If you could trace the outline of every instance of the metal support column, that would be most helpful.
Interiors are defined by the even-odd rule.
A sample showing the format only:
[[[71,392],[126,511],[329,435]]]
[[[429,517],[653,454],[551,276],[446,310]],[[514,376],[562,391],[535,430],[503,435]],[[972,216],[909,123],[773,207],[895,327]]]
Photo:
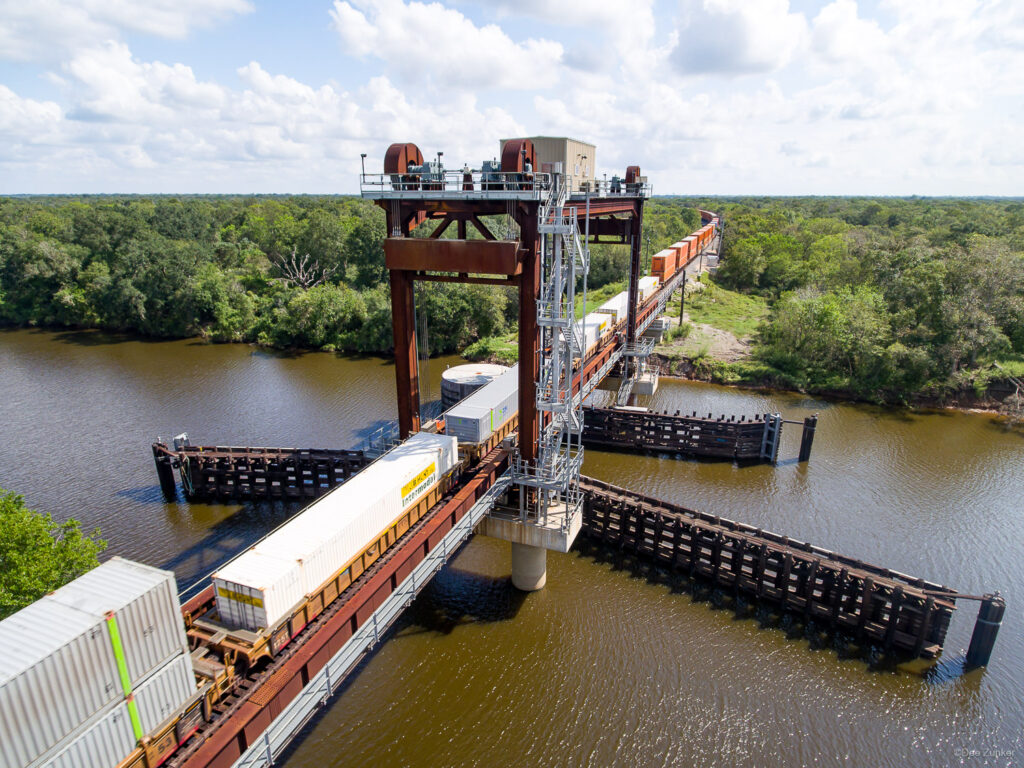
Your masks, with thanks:
[[[537,300],[540,289],[539,236],[537,228],[537,215],[535,209],[526,211],[519,219],[521,245],[524,250],[522,272],[519,282],[520,288],[519,317],[519,381],[518,390],[520,455],[524,461],[532,462],[536,459],[537,443],[539,432],[536,387],[539,376],[539,344],[537,318]]]
[[[404,439],[420,429],[420,404],[413,282],[409,273],[403,270],[390,270],[390,280],[397,397],[400,437]]]
[[[630,229],[630,242],[631,252],[628,290],[627,335],[627,345],[633,345],[637,335],[636,331],[637,311],[639,294],[638,285],[640,274],[642,223],[642,213],[643,203],[641,199],[636,202],[637,207],[632,219]]]

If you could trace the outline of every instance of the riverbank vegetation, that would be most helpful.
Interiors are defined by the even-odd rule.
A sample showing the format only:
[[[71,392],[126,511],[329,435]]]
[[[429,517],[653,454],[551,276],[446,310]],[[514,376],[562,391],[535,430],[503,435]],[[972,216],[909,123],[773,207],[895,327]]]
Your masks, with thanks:
[[[391,348],[390,301],[382,244],[386,235],[383,212],[371,203],[355,197],[79,196],[65,197],[0,198],[0,325],[93,328],[164,338],[199,336],[218,342],[255,342],[267,346],[384,354]],[[458,352],[479,339],[501,339],[514,332],[518,314],[514,292],[500,287],[423,283],[416,285],[418,313],[427,319],[426,343],[431,354]],[[698,224],[697,212],[670,202],[655,201],[645,234],[657,248],[683,236]],[[595,246],[589,282],[592,290],[621,280],[628,267],[628,251],[621,247]],[[501,233],[511,226],[503,217],[492,217],[491,230]],[[421,225],[426,232],[435,224],[429,221]]]
[[[690,303],[691,321],[735,334],[750,349],[746,360],[724,361],[701,355],[706,374],[721,381],[754,381],[889,400],[950,387],[983,387],[989,378],[1024,374],[1024,204],[1018,200],[806,198],[655,199],[646,206],[644,236],[645,258],[698,227],[697,206],[722,212],[725,224],[724,256],[711,288]],[[0,325],[97,328],[163,338],[198,336],[214,341],[245,341],[276,347],[386,354],[391,347],[390,300],[381,244],[386,234],[382,210],[354,197],[81,196],[0,199]],[[417,283],[417,308],[426,321],[425,345],[432,354],[459,352],[472,356],[514,361],[517,308],[514,291],[504,287]],[[596,244],[592,250],[587,310],[622,289],[628,266],[628,247]],[[491,229],[504,233],[511,224],[496,216]]]
[[[0,488],[0,620],[6,617],[99,565],[98,556],[107,545],[99,537],[99,530],[88,536],[83,534],[77,521],[73,519],[58,524],[48,515],[44,515],[27,508],[22,497]]]

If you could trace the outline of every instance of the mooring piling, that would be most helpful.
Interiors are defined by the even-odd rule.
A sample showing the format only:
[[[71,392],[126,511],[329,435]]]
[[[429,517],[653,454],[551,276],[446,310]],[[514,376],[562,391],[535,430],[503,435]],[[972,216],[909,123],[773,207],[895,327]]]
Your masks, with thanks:
[[[982,599],[966,658],[966,666],[970,669],[986,666],[989,662],[1005,610],[1005,601],[998,591],[992,594],[986,594]]]
[[[153,444],[153,451],[154,460],[162,493],[167,501],[175,501],[177,498],[177,489],[172,464],[173,460],[172,456],[165,451],[161,449],[160,444]]]
[[[818,418],[818,413],[805,418],[803,424],[803,429],[799,453],[798,461],[802,463],[808,461],[810,456]]]

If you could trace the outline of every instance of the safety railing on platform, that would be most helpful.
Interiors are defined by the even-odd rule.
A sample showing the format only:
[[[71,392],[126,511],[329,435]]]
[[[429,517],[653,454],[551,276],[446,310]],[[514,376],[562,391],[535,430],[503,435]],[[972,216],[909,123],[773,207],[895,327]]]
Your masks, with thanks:
[[[393,196],[404,197],[428,198],[432,196],[462,196],[474,194],[484,197],[512,197],[524,199],[541,199],[552,186],[552,174],[542,173],[510,173],[464,169],[456,170],[427,171],[398,174],[361,174],[360,179],[360,190],[363,197],[377,198]]]
[[[357,663],[380,642],[387,630],[447,561],[462,545],[510,484],[509,475],[506,471],[477,501],[470,509],[382,603],[369,618],[281,712],[270,725],[234,764],[232,768],[265,768],[272,766],[293,739],[329,699]]]
[[[655,342],[655,338],[639,337],[633,342],[623,345],[623,354],[627,357],[647,357],[652,353]]]
[[[650,197],[652,193],[652,185],[645,181],[634,183],[627,183],[621,179],[600,179],[588,180],[580,182],[578,190],[573,190],[571,194],[573,198],[585,197],[589,194],[591,198],[616,197]]]
[[[518,509],[511,507],[495,507],[488,515],[493,518],[517,522],[533,522],[541,524],[549,530],[555,529],[551,522],[551,517],[557,517],[558,521],[557,529],[563,534],[571,533],[575,520],[582,516],[585,499],[584,492],[577,490],[571,490],[567,494],[563,492],[559,497],[557,504],[557,512],[537,512],[528,508]]]

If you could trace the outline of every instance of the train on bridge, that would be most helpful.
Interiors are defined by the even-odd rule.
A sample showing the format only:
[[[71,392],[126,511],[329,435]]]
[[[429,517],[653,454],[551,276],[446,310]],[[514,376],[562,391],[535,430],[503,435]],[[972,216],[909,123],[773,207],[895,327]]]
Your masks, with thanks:
[[[630,287],[579,322],[558,327],[581,338],[580,363],[552,382],[574,401],[591,391],[621,362],[629,369],[644,345],[638,341],[685,279],[685,267],[712,244],[720,220],[704,210],[699,231],[655,255],[649,277],[638,273],[643,198],[650,192],[636,165],[609,184],[585,179],[571,192],[573,214],[549,203],[558,189],[556,164],[539,170],[530,139],[503,142],[501,164],[453,173],[425,160],[414,144],[393,144],[385,159],[385,173],[373,180],[391,232],[384,251],[391,278],[401,441],[371,461],[360,451],[308,452],[309,468],[292,474],[290,494],[237,472],[192,473],[191,465],[211,466],[201,450],[153,448],[165,493],[175,459],[195,491],[196,477],[213,478],[215,487],[200,489],[218,497],[237,482],[247,482],[250,498],[316,498],[303,511],[217,571],[199,593],[180,601],[171,573],[115,558],[0,623],[0,762],[7,768],[215,768],[268,766],[442,566],[502,499],[516,490],[509,438],[518,433],[521,457],[537,460],[537,436],[550,416],[537,409],[540,347],[541,271],[537,244],[550,235],[574,231],[581,216],[596,237],[611,236],[631,246]],[[590,535],[747,594],[856,630],[859,642],[881,642],[886,650],[934,655],[940,652],[956,591],[734,523],[648,499],[630,501],[628,492],[587,481],[580,503]],[[520,365],[448,412],[445,420],[420,422],[411,285],[414,279],[520,285]],[[985,664],[1002,610],[1002,599],[988,597],[974,660]],[[497,241],[479,217],[507,212],[522,226],[519,242]],[[406,236],[429,218],[441,220],[430,242]],[[459,239],[436,243],[452,222],[459,228]],[[467,225],[479,230],[484,240],[468,240]],[[233,453],[217,450],[213,466]]]

